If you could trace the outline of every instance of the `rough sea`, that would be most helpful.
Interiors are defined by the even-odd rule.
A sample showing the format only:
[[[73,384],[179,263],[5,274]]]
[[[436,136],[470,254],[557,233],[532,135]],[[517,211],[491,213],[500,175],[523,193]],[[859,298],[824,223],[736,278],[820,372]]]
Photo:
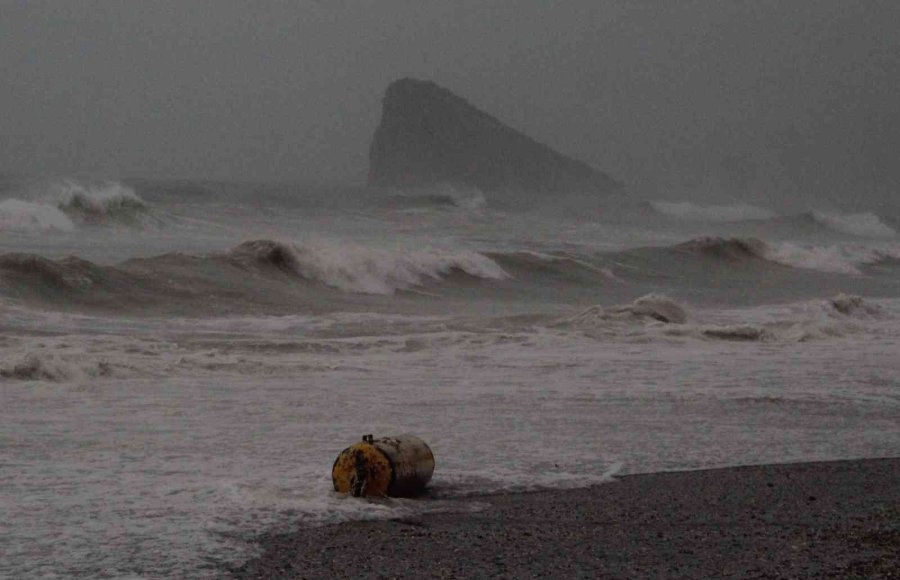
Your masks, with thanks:
[[[413,190],[152,180],[103,181],[9,177],[0,180],[0,577],[205,577],[251,556],[254,533],[360,519],[401,517],[426,511],[480,509],[478,493],[576,487],[609,481],[616,474],[811,460],[898,456],[900,446],[900,213],[883,207],[841,209],[814,207],[792,213],[749,204],[713,205],[621,195],[532,197],[488,194],[445,186]],[[330,468],[339,451],[370,432],[377,437],[411,432],[431,444],[438,465],[426,499],[373,501],[340,497],[331,491]]]

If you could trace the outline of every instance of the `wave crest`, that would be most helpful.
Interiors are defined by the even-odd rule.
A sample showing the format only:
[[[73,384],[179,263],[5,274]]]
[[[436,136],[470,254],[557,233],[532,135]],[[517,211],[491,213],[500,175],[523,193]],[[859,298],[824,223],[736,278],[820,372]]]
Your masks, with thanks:
[[[296,274],[302,278],[346,291],[371,294],[391,294],[399,290],[407,290],[423,285],[429,281],[439,281],[455,271],[476,278],[498,281],[509,277],[498,264],[482,254],[470,251],[430,249],[410,250],[397,250],[379,249],[344,243],[340,244],[317,243],[298,245],[268,240],[256,240],[244,243],[230,251],[230,256],[242,264],[254,264]]]
[[[590,263],[587,259],[581,258],[563,252],[550,254],[531,251],[518,251],[516,252],[490,252],[485,255],[516,275],[526,276],[536,274],[546,274],[575,281],[579,280],[589,283],[594,283],[599,279],[607,279],[622,282],[610,269]]]
[[[673,246],[677,251],[692,253],[733,261],[737,261],[749,259],[766,259],[768,247],[764,242],[755,238],[737,238],[704,237],[695,239]]]
[[[65,232],[74,231],[78,225],[104,225],[113,223],[131,226],[159,223],[159,219],[153,216],[149,206],[131,188],[114,181],[95,186],[83,185],[71,180],[64,180],[49,184],[33,185],[26,189],[23,195],[28,199],[10,198],[0,201],[0,230],[30,232],[60,231]]]
[[[775,242],[767,243],[755,238],[736,238],[704,237],[690,240],[672,247],[675,251],[735,262],[751,260],[763,260],[784,266],[827,273],[856,275],[861,274],[860,266],[898,259],[897,250],[886,247],[876,248],[858,244],[834,244],[826,246],[797,242]]]
[[[72,218],[87,224],[101,224],[111,221],[126,222],[139,222],[149,209],[146,203],[131,188],[116,182],[111,182],[96,186],[85,186],[69,180],[55,184],[54,188],[57,207]]]

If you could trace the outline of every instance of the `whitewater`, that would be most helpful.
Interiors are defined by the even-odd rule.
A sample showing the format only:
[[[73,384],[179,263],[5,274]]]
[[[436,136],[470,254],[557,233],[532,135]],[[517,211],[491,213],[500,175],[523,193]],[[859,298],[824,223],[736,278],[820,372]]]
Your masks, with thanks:
[[[780,462],[896,456],[900,449],[900,214],[881,208],[817,208],[794,214],[754,205],[575,195],[535,198],[442,186],[419,190],[138,179],[116,181],[6,177],[0,188],[0,577],[211,577],[253,555],[251,539],[259,532],[436,511],[484,509],[479,493],[579,487],[611,481],[618,474]],[[330,467],[340,450],[369,432],[381,436],[409,432],[429,442],[438,462],[429,495],[424,499],[371,501],[338,496],[331,490]]]

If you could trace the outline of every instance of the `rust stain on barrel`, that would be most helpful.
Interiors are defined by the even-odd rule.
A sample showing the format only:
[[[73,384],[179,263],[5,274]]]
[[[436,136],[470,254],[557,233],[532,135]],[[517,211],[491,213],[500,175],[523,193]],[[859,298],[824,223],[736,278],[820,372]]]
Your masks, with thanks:
[[[376,497],[381,496],[408,497],[420,494],[430,480],[434,470],[434,456],[429,447],[420,438],[410,435],[402,435],[395,437],[389,437],[374,439],[370,436],[365,436],[362,441],[343,450],[334,463],[332,470],[333,485],[336,491],[356,496]]]
[[[393,474],[389,459],[374,444],[360,442],[342,451],[335,462],[332,471],[333,483],[336,491],[344,493],[351,493],[355,496],[386,496]]]

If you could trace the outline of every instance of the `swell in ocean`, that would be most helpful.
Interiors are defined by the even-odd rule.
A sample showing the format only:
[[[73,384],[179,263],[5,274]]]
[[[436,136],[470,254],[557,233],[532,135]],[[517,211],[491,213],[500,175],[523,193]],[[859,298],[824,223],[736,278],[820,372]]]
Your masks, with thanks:
[[[834,210],[813,210],[797,213],[780,213],[766,207],[744,204],[702,205],[689,202],[666,202],[658,201],[647,203],[656,214],[679,220],[718,224],[734,224],[749,223],[773,230],[777,228],[786,233],[791,231],[795,234],[807,235],[819,233],[829,233],[869,239],[895,240],[898,236],[898,214],[885,208],[878,211],[851,212]]]
[[[475,252],[420,249],[402,252],[373,249],[353,244],[338,246],[325,244],[304,246],[268,240],[246,241],[226,253],[206,255],[171,253],[148,258],[131,259],[114,266],[101,265],[74,256],[54,260],[32,254],[12,253],[0,255],[0,287],[6,296],[26,302],[62,306],[78,306],[133,312],[142,310],[173,314],[185,309],[201,314],[236,312],[310,313],[337,308],[350,308],[355,296],[387,296],[400,292],[424,291],[446,279],[500,281],[509,277],[494,261]]]
[[[640,248],[611,253],[537,252],[480,252],[458,249],[371,248],[354,243],[323,242],[303,244],[270,240],[246,241],[223,253],[199,254],[169,253],[147,258],[130,259],[115,265],[102,265],[74,256],[55,260],[28,253],[0,254],[0,293],[7,298],[44,306],[75,307],[132,313],[222,315],[230,313],[313,313],[344,309],[396,307],[415,308],[415,304],[439,304],[444,299],[457,301],[462,299],[559,303],[603,302],[662,291],[697,302],[742,303],[747,296],[759,301],[762,282],[782,301],[821,296],[824,289],[832,293],[849,292],[874,296],[891,296],[900,264],[896,254],[869,248],[803,246],[789,243],[769,244],[757,239],[699,238],[672,246]]]
[[[218,564],[247,558],[253,533],[356,519],[388,518],[471,505],[485,491],[572,487],[607,481],[611,473],[885,455],[898,450],[898,254],[895,241],[879,224],[896,229],[886,211],[828,226],[826,219],[750,208],[669,207],[670,215],[638,202],[557,197],[523,201],[446,187],[417,191],[171,181],[78,182],[63,196],[53,183],[0,185],[8,204],[0,207],[0,384],[0,448],[10,469],[0,472],[0,484],[12,494],[3,517],[15,523],[3,546],[0,576],[212,576]],[[333,494],[328,470],[339,450],[358,439],[361,427],[380,436],[412,431],[433,446],[439,466],[427,501],[360,502]]]

